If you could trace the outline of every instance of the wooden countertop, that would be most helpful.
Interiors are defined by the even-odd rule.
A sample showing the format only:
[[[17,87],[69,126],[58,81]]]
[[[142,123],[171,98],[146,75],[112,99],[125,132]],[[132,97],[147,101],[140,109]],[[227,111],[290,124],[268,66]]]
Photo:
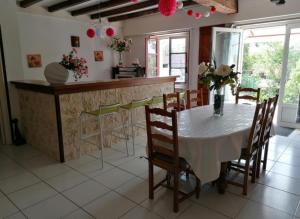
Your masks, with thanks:
[[[10,82],[15,85],[17,89],[22,89],[29,90],[37,92],[52,94],[56,95],[63,94],[83,92],[98,90],[112,89],[116,88],[129,87],[156,84],[170,82],[175,82],[177,76],[171,76],[167,77],[163,77],[143,78],[118,79],[106,80],[100,81],[80,82],[76,82],[68,83],[61,85],[52,85],[44,81],[33,80],[15,81]]]

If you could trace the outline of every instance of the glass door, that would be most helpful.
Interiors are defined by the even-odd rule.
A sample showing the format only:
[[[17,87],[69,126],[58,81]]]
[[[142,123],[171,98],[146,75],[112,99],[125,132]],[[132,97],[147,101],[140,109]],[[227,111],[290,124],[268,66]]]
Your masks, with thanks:
[[[287,127],[296,128],[300,128],[300,114],[299,110],[300,106],[300,69],[300,24],[296,25],[288,25],[287,30],[285,43],[283,64],[282,71],[282,77],[280,89],[279,107],[278,120],[279,125]]]
[[[158,49],[159,45],[158,44],[158,40],[155,38],[146,38],[146,67],[147,77],[155,77],[159,75],[159,71],[158,67],[157,67],[159,63],[158,56]]]
[[[242,68],[242,56],[243,34],[243,30],[231,28],[226,28],[214,27],[212,37],[212,62],[215,62],[217,66],[224,64],[229,65],[235,64],[235,71],[240,71]],[[234,102],[235,98],[232,94],[230,86],[225,86],[225,102]],[[213,100],[211,91],[210,100]]]

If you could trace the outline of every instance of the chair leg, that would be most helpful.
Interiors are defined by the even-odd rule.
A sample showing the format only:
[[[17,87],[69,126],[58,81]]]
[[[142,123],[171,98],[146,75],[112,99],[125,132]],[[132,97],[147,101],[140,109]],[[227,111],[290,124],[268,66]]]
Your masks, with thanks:
[[[243,188],[243,195],[247,195],[248,184],[249,168],[250,161],[251,160],[247,159],[245,167],[244,179]]]
[[[177,170],[175,170],[174,173],[174,189],[173,193],[174,191],[173,204],[173,210],[176,214],[179,210],[179,199],[178,195],[179,185],[179,174]]]
[[[255,183],[256,178],[257,174],[257,170],[258,166],[257,163],[258,165],[258,154],[256,154],[253,159],[253,165],[252,170],[251,183]]]
[[[153,169],[153,165],[152,161],[149,160],[148,162],[149,168],[149,199],[154,199],[154,178]]]
[[[103,128],[102,123],[100,118],[98,119],[100,130],[100,134],[99,139],[100,137],[99,142],[100,140],[99,144],[100,143],[98,147],[99,151],[100,151],[101,167],[102,169],[104,165],[103,152],[103,147],[104,149],[103,144]]]
[[[256,178],[259,178],[260,176],[261,163],[262,155],[262,147],[260,147],[258,151],[258,153],[256,165],[257,165],[256,172]]]
[[[263,169],[265,172],[267,164],[268,153],[269,141],[269,139],[265,145],[265,148],[263,162]]]
[[[171,182],[171,175],[169,171],[167,171],[166,180],[167,178],[167,185],[170,186]]]
[[[133,135],[135,135],[134,131],[133,114],[132,110],[130,110],[130,115],[131,119],[130,117],[131,126],[132,138],[133,151],[133,155],[135,155],[135,136]]]
[[[197,177],[196,182],[196,199],[199,199],[200,193],[200,181]]]

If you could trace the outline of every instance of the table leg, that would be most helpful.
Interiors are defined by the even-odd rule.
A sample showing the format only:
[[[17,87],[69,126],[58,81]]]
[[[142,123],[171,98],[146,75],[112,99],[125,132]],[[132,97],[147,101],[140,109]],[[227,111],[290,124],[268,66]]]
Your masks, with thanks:
[[[221,165],[221,169],[219,179],[217,181],[218,192],[221,194],[224,194],[226,190],[227,186],[226,178],[227,174],[227,172],[228,162],[222,162]]]

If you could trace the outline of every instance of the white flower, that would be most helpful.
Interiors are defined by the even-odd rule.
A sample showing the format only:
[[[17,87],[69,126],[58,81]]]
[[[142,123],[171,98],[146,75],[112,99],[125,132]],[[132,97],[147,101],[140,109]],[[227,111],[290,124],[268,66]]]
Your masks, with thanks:
[[[216,69],[215,73],[216,75],[223,76],[223,77],[227,76],[231,73],[232,69],[231,70],[230,66],[222,64]]]
[[[201,75],[205,74],[206,71],[207,73],[208,67],[203,61],[199,66],[198,69],[198,74]]]

